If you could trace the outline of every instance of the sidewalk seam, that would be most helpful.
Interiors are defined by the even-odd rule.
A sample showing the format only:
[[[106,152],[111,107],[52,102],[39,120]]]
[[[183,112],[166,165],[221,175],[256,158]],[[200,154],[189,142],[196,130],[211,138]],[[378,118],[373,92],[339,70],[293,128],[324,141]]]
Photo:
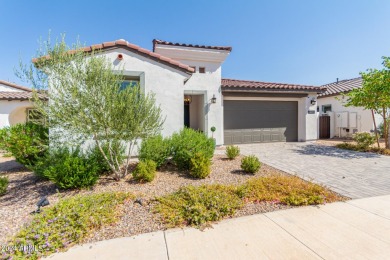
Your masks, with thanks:
[[[167,257],[168,260],[170,259],[169,254],[167,242],[166,237],[166,231],[163,231],[164,236],[164,240],[166,249]]]
[[[390,220],[390,218],[389,218],[385,216],[380,215],[377,213],[370,210],[366,209],[354,204],[349,203],[349,201],[344,202],[349,205],[353,206],[361,210],[365,211],[381,218],[388,220]]]
[[[279,227],[292,237],[300,243],[305,247],[311,251],[320,258],[325,260],[325,258],[324,258],[308,246],[300,240],[295,236],[280,225],[268,216],[265,214],[263,214],[263,215]]]

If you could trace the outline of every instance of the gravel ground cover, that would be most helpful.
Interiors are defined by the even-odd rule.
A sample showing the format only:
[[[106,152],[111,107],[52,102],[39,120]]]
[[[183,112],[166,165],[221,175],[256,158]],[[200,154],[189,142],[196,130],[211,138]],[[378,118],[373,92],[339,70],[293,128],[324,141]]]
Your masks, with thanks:
[[[320,139],[315,142],[318,144],[328,146],[335,146],[338,144],[345,143],[343,142],[351,143],[355,143],[353,139],[349,138],[350,139],[344,138],[333,138],[331,139]],[[380,142],[380,146],[381,148],[385,148],[385,144],[384,139],[381,138],[379,142]],[[377,147],[376,141],[374,145],[374,147]]]
[[[185,173],[177,172],[175,168],[169,164],[157,173],[156,179],[150,183],[137,183],[130,176],[118,182],[107,176],[102,176],[97,184],[92,189],[84,190],[60,191],[49,181],[39,180],[33,173],[14,161],[13,158],[0,158],[0,176],[8,176],[10,181],[8,192],[0,198],[0,244],[5,243],[9,237],[16,233],[21,226],[31,220],[31,212],[36,209],[36,202],[43,196],[47,196],[51,204],[56,203],[60,198],[80,194],[87,194],[108,191],[123,191],[131,192],[137,196],[139,202],[132,201],[126,202],[123,208],[124,213],[119,222],[95,232],[86,238],[84,242],[92,242],[143,233],[166,229],[157,215],[152,213],[154,202],[152,198],[176,191],[182,186],[208,184],[240,184],[251,178],[272,174],[286,174],[283,172],[264,164],[259,172],[255,175],[245,173],[239,170],[241,157],[231,161],[226,159],[224,155],[214,155],[211,175],[205,179],[192,179]],[[235,217],[289,208],[289,206],[276,203],[267,202],[265,203],[250,203],[235,213]],[[135,166],[134,162],[131,167]]]

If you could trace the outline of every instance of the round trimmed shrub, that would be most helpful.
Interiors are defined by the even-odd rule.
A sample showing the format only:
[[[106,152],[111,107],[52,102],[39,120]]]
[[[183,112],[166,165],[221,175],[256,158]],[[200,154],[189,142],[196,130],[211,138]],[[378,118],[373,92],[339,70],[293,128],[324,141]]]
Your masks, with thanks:
[[[375,135],[372,134],[367,132],[362,132],[354,134],[353,139],[356,141],[358,148],[363,149],[367,149],[372,145],[375,143],[376,139]]]
[[[4,195],[6,193],[9,181],[7,177],[0,177],[0,196]]]
[[[141,161],[150,160],[154,161],[156,164],[157,168],[159,168],[166,163],[167,160],[171,154],[171,150],[170,141],[168,138],[164,138],[160,135],[156,135],[158,136],[151,137],[146,139],[142,141],[138,156]]]
[[[245,156],[241,161],[241,169],[245,171],[246,172],[251,173],[255,174],[254,173],[258,172],[261,166],[261,163],[257,157],[253,155],[249,155],[251,156]]]
[[[35,124],[30,122],[25,124],[18,124],[7,129],[2,131],[1,137],[2,145],[2,149],[4,149],[12,154],[18,162],[28,167],[33,166],[40,158],[44,156],[48,148],[48,128],[42,125]]]
[[[226,147],[226,153],[225,151],[227,158],[228,156],[228,159],[232,160],[236,158],[238,155],[239,157],[240,152],[240,148],[237,146],[236,146],[231,145]]]
[[[51,151],[47,158],[50,159],[49,166],[48,166],[40,172],[42,175],[55,183],[59,187],[63,189],[84,188],[93,186],[96,182],[98,178],[99,169],[97,165],[90,161],[86,155],[80,152],[80,149],[71,150],[67,148],[59,148]]]
[[[156,164],[154,161],[150,160],[146,160],[144,161],[140,161],[137,165],[135,169],[132,174],[133,174],[133,178],[138,181],[145,182],[152,182],[156,175]]]
[[[9,127],[5,127],[0,129],[0,150],[2,150],[6,151],[7,149],[7,139],[9,135]]]
[[[180,170],[190,170],[191,164],[191,158],[193,158],[196,153],[202,153],[206,158],[211,159],[213,156],[215,148],[213,138],[209,138],[203,133],[189,128],[185,128],[178,133],[173,133],[171,140],[172,150],[173,156],[171,157]]]
[[[192,159],[191,157],[190,170],[190,175],[196,178],[204,179],[205,178],[209,175],[211,171],[210,167],[211,163],[210,159],[201,153],[196,153]]]

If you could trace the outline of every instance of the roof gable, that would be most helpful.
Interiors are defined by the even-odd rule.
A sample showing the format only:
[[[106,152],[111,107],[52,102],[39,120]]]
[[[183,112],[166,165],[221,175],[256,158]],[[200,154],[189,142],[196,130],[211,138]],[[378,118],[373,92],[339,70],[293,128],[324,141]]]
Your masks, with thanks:
[[[123,48],[130,51],[145,57],[164,64],[188,74],[195,72],[193,68],[187,65],[175,60],[153,52],[133,44],[126,41],[122,39],[119,40],[92,45],[83,48],[83,51],[87,52],[91,52],[94,50],[101,50],[103,51],[118,48]],[[33,62],[37,62],[37,58],[33,58]],[[44,56],[44,58],[49,58],[48,56]]]

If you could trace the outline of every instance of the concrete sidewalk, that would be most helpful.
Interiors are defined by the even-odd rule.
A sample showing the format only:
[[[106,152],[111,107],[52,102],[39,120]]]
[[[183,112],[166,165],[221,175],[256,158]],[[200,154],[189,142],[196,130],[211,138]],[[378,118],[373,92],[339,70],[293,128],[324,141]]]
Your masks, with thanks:
[[[75,247],[64,253],[56,254],[48,258],[56,259],[355,259],[390,259],[390,195],[362,199],[324,205],[316,207],[304,207],[261,214],[222,221],[203,232],[193,228],[179,229],[150,233],[132,237],[114,239]]]

